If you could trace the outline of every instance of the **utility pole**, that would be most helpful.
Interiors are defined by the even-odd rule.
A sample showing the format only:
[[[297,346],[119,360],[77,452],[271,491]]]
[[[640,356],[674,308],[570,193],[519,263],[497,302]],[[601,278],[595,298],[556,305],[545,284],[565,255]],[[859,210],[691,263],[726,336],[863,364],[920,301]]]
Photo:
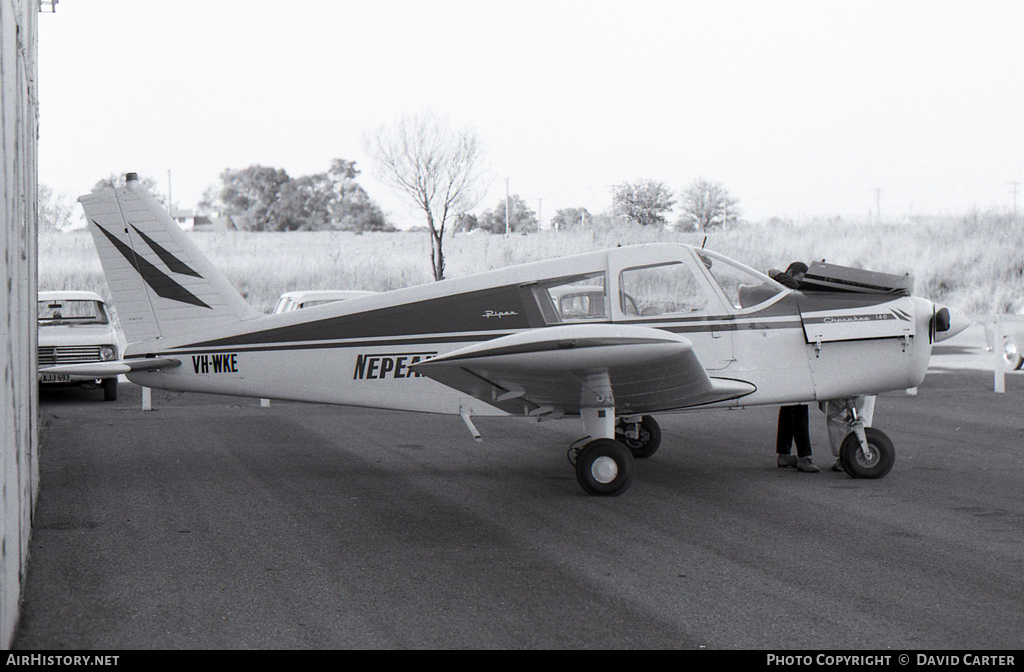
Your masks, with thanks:
[[[612,204],[610,216],[611,221],[611,225],[614,226],[615,222],[615,184],[610,185],[611,195],[611,202]]]
[[[1018,181],[1012,181],[1008,183],[1012,186],[1013,192],[1013,214],[1015,220],[1017,217],[1017,197],[1018,187],[1021,183]]]
[[[880,210],[880,194],[882,190],[879,188],[875,188],[876,204],[876,213],[877,223],[881,223]]]
[[[506,178],[506,224],[505,235],[507,238],[510,234],[510,207],[509,184],[509,178]]]
[[[542,214],[542,204],[543,198],[538,198],[538,230],[543,223]]]
[[[173,204],[171,186],[171,171],[172,170],[168,169],[168,213],[173,219]]]

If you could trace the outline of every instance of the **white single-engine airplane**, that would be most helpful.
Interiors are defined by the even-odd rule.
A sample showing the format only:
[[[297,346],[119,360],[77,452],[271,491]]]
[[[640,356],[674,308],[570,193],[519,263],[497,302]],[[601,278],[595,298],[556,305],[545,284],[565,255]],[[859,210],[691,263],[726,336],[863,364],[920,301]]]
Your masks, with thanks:
[[[924,379],[933,343],[959,333],[969,322],[949,309],[908,294],[910,279],[814,263],[797,292],[761,273],[716,253],[678,244],[644,244],[531,263],[277,315],[262,315],[248,304],[129,173],[127,186],[82,196],[81,200],[129,346],[120,362],[78,367],[124,373],[135,383],[153,388],[459,415],[479,441],[471,416],[511,415],[539,419],[581,417],[585,436],[568,449],[579,483],[591,495],[619,495],[631,484],[634,458],[650,457],[662,438],[654,414],[697,409],[839,401],[847,405],[849,430],[841,450],[841,462],[850,476],[876,478],[887,473],[895,459],[891,442],[857,415],[855,401],[863,395],[917,387]]]

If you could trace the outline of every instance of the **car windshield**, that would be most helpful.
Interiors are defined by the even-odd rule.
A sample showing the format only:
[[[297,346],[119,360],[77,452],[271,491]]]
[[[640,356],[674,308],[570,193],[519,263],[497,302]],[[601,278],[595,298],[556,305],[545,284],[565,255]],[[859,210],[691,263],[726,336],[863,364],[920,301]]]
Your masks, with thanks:
[[[101,302],[94,300],[60,300],[38,301],[38,319],[40,326],[48,326],[58,324],[107,324],[108,320],[106,312]]]

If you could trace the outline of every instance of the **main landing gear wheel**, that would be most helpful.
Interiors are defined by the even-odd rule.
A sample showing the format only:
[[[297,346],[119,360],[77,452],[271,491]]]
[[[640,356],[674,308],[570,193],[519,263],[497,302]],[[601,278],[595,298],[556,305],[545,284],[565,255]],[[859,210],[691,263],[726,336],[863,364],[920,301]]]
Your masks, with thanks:
[[[633,457],[629,450],[621,443],[612,439],[597,439],[588,443],[578,452],[575,463],[577,479],[581,487],[589,494],[599,496],[617,496],[626,491],[631,483],[633,471]]]
[[[850,432],[843,441],[840,448],[840,458],[842,465],[847,473],[854,478],[868,478],[875,479],[884,477],[891,469],[895,460],[895,453],[893,444],[886,434],[879,430],[871,427],[866,427],[864,431],[871,454],[866,456],[855,432]]]
[[[636,428],[638,435],[635,439],[631,437],[634,423],[619,422],[616,426],[616,438],[624,444],[630,451],[634,458],[641,459],[650,457],[657,451],[660,446],[662,435],[659,423],[651,416],[644,415]]]

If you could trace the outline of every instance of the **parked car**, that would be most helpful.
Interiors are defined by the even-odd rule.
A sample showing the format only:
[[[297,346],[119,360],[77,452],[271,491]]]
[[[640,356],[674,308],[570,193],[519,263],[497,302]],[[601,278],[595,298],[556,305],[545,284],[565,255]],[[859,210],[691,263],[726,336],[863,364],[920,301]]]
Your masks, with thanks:
[[[995,327],[994,323],[986,323],[986,345],[990,350],[1001,342],[1002,346],[1003,360],[1005,369],[1010,371],[1021,369],[1024,364],[1024,325],[1024,306],[1015,314],[1001,315],[999,319],[1002,335],[1000,341],[994,338]]]
[[[274,309],[273,314],[283,313],[342,300],[346,300],[374,294],[376,292],[356,290],[302,290],[287,292],[281,295]]]
[[[88,291],[39,291],[38,296],[38,367],[66,364],[75,364],[117,360],[120,354],[119,345],[121,341],[108,308],[99,295]],[[100,380],[62,373],[40,373],[38,378],[40,385],[94,385],[103,387],[105,401],[117,400],[118,378],[113,377]]]

